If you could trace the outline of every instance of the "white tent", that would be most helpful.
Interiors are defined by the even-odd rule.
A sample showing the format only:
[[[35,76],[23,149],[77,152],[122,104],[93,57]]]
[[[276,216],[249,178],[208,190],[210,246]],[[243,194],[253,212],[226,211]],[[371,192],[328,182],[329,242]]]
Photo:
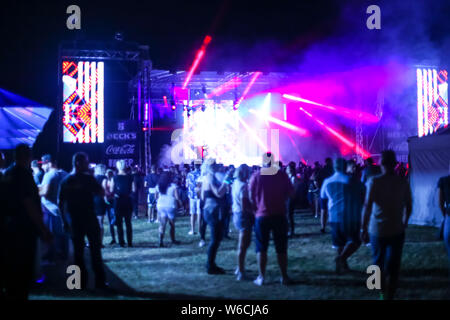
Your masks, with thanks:
[[[432,135],[426,136],[420,138],[414,137],[408,139],[409,147],[410,173],[410,180],[413,199],[413,210],[410,222],[411,224],[435,226],[438,227],[442,224],[443,217],[439,207],[439,197],[437,185],[439,178],[450,174],[450,127],[441,130]]]
[[[37,137],[43,128],[49,117],[53,109],[49,108],[38,103],[13,93],[0,88],[0,150],[13,149],[17,144],[22,143],[33,145]]]

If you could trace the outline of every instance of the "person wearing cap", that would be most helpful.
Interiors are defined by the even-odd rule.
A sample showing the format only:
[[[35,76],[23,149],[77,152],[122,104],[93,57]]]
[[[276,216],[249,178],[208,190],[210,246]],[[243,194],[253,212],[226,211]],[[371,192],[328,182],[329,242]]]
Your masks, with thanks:
[[[320,199],[328,204],[323,206],[326,215],[329,216],[329,222],[331,229],[333,247],[337,248],[337,255],[335,259],[336,271],[339,275],[343,271],[349,271],[347,260],[361,245],[359,230],[361,221],[362,208],[364,201],[365,190],[364,186],[360,181],[352,179],[346,172],[346,161],[341,158],[334,159],[334,174],[330,177],[324,180],[320,193]]]
[[[66,177],[67,173],[62,170],[58,170],[56,164],[51,155],[47,154],[41,157],[42,168],[45,173],[41,183],[39,186],[39,193],[43,207],[45,221],[47,226],[54,236],[54,241],[48,250],[46,257],[48,260],[53,261],[57,258],[64,260],[68,259],[69,240],[63,229],[63,223],[60,211],[58,205],[58,192],[61,181]]]

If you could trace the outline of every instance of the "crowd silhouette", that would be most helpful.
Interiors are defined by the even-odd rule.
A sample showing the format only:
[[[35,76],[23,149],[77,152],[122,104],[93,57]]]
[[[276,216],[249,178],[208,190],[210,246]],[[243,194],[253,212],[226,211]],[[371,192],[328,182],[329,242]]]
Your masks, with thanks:
[[[293,282],[288,274],[288,240],[296,236],[294,213],[298,208],[311,210],[317,221],[317,232],[330,233],[332,245],[336,249],[335,268],[337,275],[351,270],[347,261],[362,244],[370,244],[372,252],[372,263],[380,267],[382,278],[381,299],[393,299],[397,290],[405,233],[412,210],[412,197],[408,179],[408,166],[397,162],[395,153],[389,150],[383,151],[379,165],[370,157],[361,166],[355,159],[327,158],[322,166],[318,161],[312,167],[303,162],[285,164],[274,160],[270,152],[264,155],[261,167],[243,164],[237,167],[220,165],[213,159],[207,159],[200,163],[159,167],[153,165],[146,176],[138,167],[128,168],[125,161],[118,161],[115,168],[108,168],[102,164],[90,164],[87,154],[80,152],[73,155],[71,173],[59,169],[52,155],[45,155],[39,160],[33,160],[30,147],[21,143],[15,149],[14,162],[6,168],[4,155],[0,154],[2,210],[0,222],[1,236],[0,292],[2,299],[27,299],[32,282],[43,277],[35,261],[41,265],[70,260],[81,269],[81,288],[87,288],[88,274],[83,255],[88,246],[96,288],[108,290],[102,256],[105,215],[112,239],[108,246],[133,247],[133,217],[146,219],[149,224],[159,223],[159,247],[165,247],[165,233],[168,224],[170,240],[173,245],[181,244],[176,239],[176,220],[179,215],[190,216],[189,236],[197,237],[199,248],[208,245],[205,261],[205,273],[216,275],[227,273],[215,261],[222,239],[230,236],[230,223],[239,232],[235,276],[238,281],[248,280],[246,269],[246,254],[251,242],[255,241],[258,264],[258,277],[252,282],[259,287],[265,283],[269,243],[273,240],[281,276],[280,283],[289,286]],[[450,257],[450,176],[440,178],[438,185],[440,197],[439,205],[444,217],[442,235]],[[145,203],[145,212],[141,217],[139,208]],[[209,243],[205,240],[207,228],[210,232]],[[73,247],[73,257],[69,251],[70,242]],[[267,168],[276,168],[267,175]]]

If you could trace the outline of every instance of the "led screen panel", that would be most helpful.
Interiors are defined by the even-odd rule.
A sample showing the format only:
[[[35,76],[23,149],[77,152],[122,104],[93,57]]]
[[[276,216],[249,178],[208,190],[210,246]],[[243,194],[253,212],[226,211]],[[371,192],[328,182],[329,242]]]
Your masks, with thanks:
[[[63,99],[62,109],[63,135],[63,142],[72,143],[104,143],[104,62],[76,61],[63,61],[62,65]]]
[[[417,68],[417,94],[418,98],[417,102],[418,118],[418,136],[420,137],[428,135],[433,133],[439,129],[448,126],[448,74],[446,70],[440,70],[432,68]]]
[[[190,163],[193,161],[209,158],[213,158],[219,163],[238,166],[244,163],[251,165],[259,165],[261,162],[261,154],[267,150],[268,141],[270,141],[271,151],[278,156],[279,154],[279,148],[278,143],[279,137],[278,129],[257,128],[247,123],[240,111],[233,108],[234,104],[234,100],[222,100],[218,102],[211,100],[192,100],[183,102],[187,106],[183,112],[184,122],[182,135],[173,135],[172,138],[179,137],[179,140],[176,139],[172,140],[176,151],[171,159],[175,163]],[[260,141],[264,148],[259,146],[256,141]],[[182,152],[182,156],[178,156],[178,151]]]

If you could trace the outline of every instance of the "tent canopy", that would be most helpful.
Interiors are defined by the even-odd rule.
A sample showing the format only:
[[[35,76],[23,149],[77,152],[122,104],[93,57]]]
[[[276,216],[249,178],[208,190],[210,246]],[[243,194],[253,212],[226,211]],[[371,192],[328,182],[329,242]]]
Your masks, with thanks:
[[[413,212],[410,221],[412,224],[436,226],[437,228],[442,223],[443,217],[439,207],[439,197],[437,185],[439,178],[450,174],[450,127],[440,130],[432,135],[419,138],[414,136],[408,140],[409,146],[409,154],[411,167],[410,176],[411,187],[413,199]]]
[[[49,117],[53,109],[23,97],[0,88],[0,149],[11,149],[20,143],[26,143],[30,145],[33,145],[37,137],[43,128]]]

